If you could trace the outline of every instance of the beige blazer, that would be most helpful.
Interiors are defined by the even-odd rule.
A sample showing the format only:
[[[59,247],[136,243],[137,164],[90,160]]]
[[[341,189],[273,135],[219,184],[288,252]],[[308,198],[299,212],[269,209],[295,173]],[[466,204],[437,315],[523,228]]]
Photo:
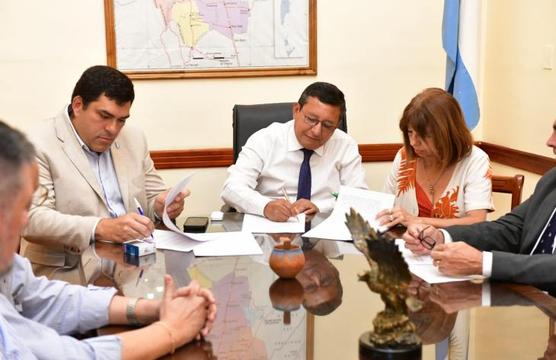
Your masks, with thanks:
[[[31,207],[29,221],[23,235],[27,243],[22,246],[23,254],[36,264],[60,267],[73,266],[89,246],[94,226],[100,218],[109,218],[109,212],[96,177],[74,133],[65,108],[59,115],[41,122],[29,135],[36,147],[39,166],[39,182],[48,188],[50,194],[44,205]],[[154,220],[154,198],[166,189],[165,184],[157,173],[148,151],[145,137],[142,131],[126,125],[122,130],[110,149],[124,204],[128,212],[135,211],[134,197],[140,202],[147,216]]]

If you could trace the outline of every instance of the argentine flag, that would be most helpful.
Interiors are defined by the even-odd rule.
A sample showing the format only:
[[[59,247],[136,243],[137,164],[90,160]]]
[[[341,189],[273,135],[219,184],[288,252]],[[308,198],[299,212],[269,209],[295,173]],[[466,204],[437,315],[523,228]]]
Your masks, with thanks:
[[[446,77],[446,90],[455,96],[462,108],[467,125],[470,130],[476,127],[479,120],[480,114],[477,91],[479,77],[481,8],[481,0],[444,0],[443,29],[442,28],[443,47],[447,54]]]

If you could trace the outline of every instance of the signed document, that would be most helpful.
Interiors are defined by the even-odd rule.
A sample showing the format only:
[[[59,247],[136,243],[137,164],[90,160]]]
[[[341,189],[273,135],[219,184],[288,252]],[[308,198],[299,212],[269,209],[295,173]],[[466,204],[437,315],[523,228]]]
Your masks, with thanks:
[[[351,235],[345,223],[346,219],[345,215],[349,213],[350,208],[355,209],[371,226],[380,231],[386,230],[386,228],[380,228],[375,218],[378,212],[384,209],[393,207],[395,195],[343,186],[341,186],[336,204],[330,216],[320,224],[303,235],[305,237],[319,238],[324,239],[346,241],[352,240]]]

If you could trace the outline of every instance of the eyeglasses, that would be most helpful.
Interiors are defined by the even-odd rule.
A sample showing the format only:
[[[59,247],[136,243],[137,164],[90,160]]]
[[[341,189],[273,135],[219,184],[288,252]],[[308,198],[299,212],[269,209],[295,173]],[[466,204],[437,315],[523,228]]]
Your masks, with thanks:
[[[328,132],[332,132],[337,126],[338,125],[330,121],[322,121],[308,116],[302,111],[300,111],[303,116],[304,122],[312,127],[316,127],[315,126],[320,123],[321,125],[321,130],[324,130]]]
[[[43,184],[39,184],[39,186],[35,194],[35,200],[34,202],[35,206],[40,206],[44,205],[44,204],[48,198],[49,192],[48,188],[44,185]]]
[[[424,234],[425,230],[426,230],[431,226],[425,226],[419,233],[418,238],[422,246],[426,248],[427,250],[431,250],[435,247],[436,243],[436,242],[431,236],[427,235]]]

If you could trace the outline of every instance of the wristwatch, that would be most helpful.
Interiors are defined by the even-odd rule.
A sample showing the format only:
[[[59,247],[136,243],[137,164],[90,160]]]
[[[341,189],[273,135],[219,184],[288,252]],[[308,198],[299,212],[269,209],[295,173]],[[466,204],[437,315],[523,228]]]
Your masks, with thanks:
[[[126,316],[127,320],[130,325],[136,326],[140,325],[136,313],[136,307],[137,303],[141,298],[129,298],[126,307]]]

